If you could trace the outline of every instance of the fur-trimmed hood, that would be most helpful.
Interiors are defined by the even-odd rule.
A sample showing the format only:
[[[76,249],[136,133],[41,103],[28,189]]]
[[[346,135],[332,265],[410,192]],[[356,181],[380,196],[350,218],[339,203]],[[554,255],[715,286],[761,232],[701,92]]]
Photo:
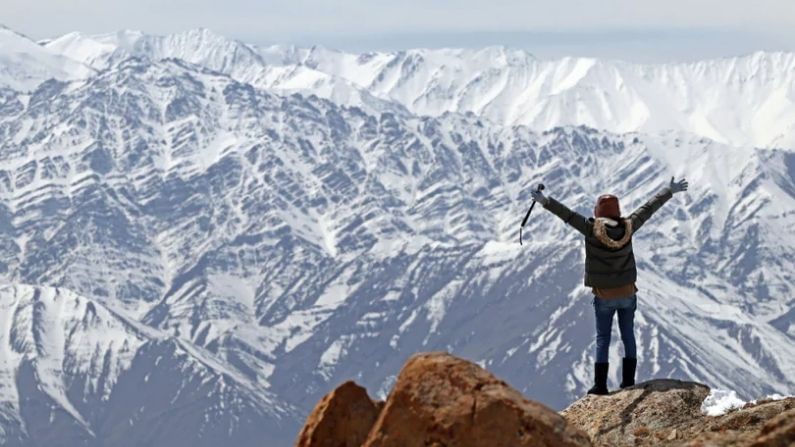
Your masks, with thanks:
[[[593,232],[594,236],[599,242],[612,249],[620,249],[630,242],[632,235],[632,223],[631,219],[621,219],[624,226],[624,234],[622,238],[618,240],[612,239],[607,233],[607,226],[614,227],[620,223],[610,218],[599,217],[594,219]]]

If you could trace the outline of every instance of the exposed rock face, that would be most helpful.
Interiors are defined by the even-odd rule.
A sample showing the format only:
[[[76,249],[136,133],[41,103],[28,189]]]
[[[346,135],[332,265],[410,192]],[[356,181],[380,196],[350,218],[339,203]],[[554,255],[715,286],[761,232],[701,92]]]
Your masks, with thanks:
[[[365,389],[349,380],[327,395],[315,406],[303,428],[296,443],[296,447],[359,447],[365,440],[378,415],[380,405],[370,399]]]
[[[376,419],[377,407],[368,397],[365,390],[351,382],[347,382],[321,400],[310,415],[296,445],[300,447],[331,446],[402,447],[448,446],[467,447],[483,446],[498,447],[545,446],[570,447],[591,445],[585,433],[568,425],[564,418],[545,406],[525,399],[520,393],[475,364],[443,353],[416,354],[404,366],[390,395]]]
[[[722,416],[714,417],[702,415],[701,404],[709,393],[709,388],[701,384],[671,380],[653,380],[607,396],[587,396],[574,403],[561,413],[569,422],[585,431],[596,446],[631,446],[642,445],[685,446],[795,446],[795,398],[766,402],[750,405]]]
[[[541,404],[526,399],[517,391],[476,364],[442,353],[416,354],[405,364],[386,402],[372,402],[365,389],[352,382],[345,383],[324,397],[311,413],[296,443],[296,447],[424,447],[617,446],[674,446],[705,447],[710,446],[795,447],[795,398],[761,401],[716,417],[703,415],[701,405],[711,390],[703,384],[665,379],[653,380],[604,396],[585,396],[559,414]]]
[[[657,440],[656,433],[664,433],[663,439],[669,437],[675,428],[701,416],[700,406],[709,393],[709,387],[695,383],[672,380],[655,380],[638,385],[630,389],[604,396],[587,396],[577,401],[562,413],[567,420],[584,430],[597,445],[631,445],[648,437]]]
[[[795,407],[795,402],[790,398],[789,405],[790,409],[776,416],[765,424],[760,431],[758,436],[752,444],[752,447],[761,447],[765,446],[770,447],[790,447],[795,444]]]
[[[511,447],[526,446],[584,446],[591,445],[584,433],[569,426],[562,417],[542,404],[526,400],[520,393],[482,368],[470,362],[443,353],[431,353],[415,355],[405,365],[365,445],[369,447],[456,446],[464,447],[475,446]]]

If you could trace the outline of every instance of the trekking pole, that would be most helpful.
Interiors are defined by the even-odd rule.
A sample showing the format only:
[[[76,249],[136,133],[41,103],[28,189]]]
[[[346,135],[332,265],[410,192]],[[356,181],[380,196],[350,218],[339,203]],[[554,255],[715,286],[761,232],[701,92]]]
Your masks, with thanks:
[[[520,229],[520,245],[522,245],[522,231],[528,220],[531,213],[536,202],[537,201],[533,200],[530,207],[521,224]],[[545,188],[543,184],[539,183],[537,187],[536,191],[543,191]]]

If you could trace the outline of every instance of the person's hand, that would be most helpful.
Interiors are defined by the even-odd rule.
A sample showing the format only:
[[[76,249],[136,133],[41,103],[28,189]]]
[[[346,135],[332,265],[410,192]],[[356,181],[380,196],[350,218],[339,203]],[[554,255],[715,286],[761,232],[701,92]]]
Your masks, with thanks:
[[[673,194],[680,192],[687,191],[688,187],[688,182],[683,178],[679,182],[675,182],[673,177],[672,176],[669,187],[670,189]]]
[[[548,201],[548,199],[541,191],[537,190],[531,190],[531,195],[534,201],[541,203],[542,205],[546,205]]]

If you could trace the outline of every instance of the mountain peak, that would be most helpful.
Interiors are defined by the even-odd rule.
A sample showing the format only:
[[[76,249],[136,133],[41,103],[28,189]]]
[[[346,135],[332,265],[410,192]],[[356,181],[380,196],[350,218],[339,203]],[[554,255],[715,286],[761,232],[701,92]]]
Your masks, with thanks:
[[[92,73],[91,69],[83,64],[37,43],[26,36],[4,26],[0,31],[0,87],[8,87],[16,90],[25,91],[31,90],[43,82],[49,79],[67,80],[84,78]]]
[[[176,34],[182,34],[188,36],[195,37],[199,37],[205,39],[213,39],[232,40],[208,28],[204,27],[198,27]]]
[[[6,39],[18,39],[26,41],[35,44],[35,42],[27,36],[11,28],[4,25],[0,24],[0,37],[4,37]],[[7,50],[0,47],[0,51],[7,51]],[[2,44],[2,41],[0,41],[0,44]]]

